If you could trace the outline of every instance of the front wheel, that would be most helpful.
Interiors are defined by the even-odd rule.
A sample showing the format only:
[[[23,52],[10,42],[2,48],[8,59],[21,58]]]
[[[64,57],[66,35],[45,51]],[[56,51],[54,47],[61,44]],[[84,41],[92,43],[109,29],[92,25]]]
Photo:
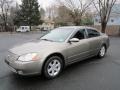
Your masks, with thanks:
[[[105,46],[103,45],[100,50],[98,54],[99,59],[100,58],[103,58],[105,55],[107,50]]]
[[[50,79],[52,79],[58,76],[62,70],[63,66],[63,63],[61,58],[57,56],[53,56],[49,58],[47,58],[49,59],[45,62],[43,70],[43,75],[44,73],[45,78]]]

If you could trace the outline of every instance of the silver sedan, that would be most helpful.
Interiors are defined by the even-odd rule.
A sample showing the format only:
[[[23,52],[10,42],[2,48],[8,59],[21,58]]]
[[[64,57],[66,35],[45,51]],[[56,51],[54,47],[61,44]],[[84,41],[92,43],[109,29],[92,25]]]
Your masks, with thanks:
[[[91,57],[96,56],[100,58],[103,58],[105,55],[109,46],[109,39],[107,35],[102,33],[98,31],[94,28],[89,27],[77,26],[70,26],[66,27],[60,27],[53,30],[39,39],[26,43],[22,45],[16,46],[12,48],[8,51],[8,55],[6,56],[5,61],[12,71],[20,75],[26,75],[43,74],[46,78],[50,79],[54,78],[60,74],[64,67],[70,64],[86,59]]]

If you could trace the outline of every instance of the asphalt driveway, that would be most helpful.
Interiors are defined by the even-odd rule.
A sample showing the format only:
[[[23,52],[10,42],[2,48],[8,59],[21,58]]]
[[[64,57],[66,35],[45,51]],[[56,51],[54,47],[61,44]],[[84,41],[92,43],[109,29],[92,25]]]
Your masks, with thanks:
[[[42,34],[39,32],[35,33],[27,33],[23,34],[19,33],[20,34],[13,33],[15,34],[4,33],[0,33],[0,90],[120,90],[120,38],[118,37],[110,37],[111,45],[105,58],[101,59],[93,58],[77,63],[72,65],[68,67],[62,72],[60,76],[53,80],[46,80],[42,78],[41,77],[41,76],[28,77],[24,77],[16,75],[12,73],[4,62],[4,57],[7,53],[7,50],[15,45],[20,44],[27,42],[32,39],[39,38],[41,35]]]

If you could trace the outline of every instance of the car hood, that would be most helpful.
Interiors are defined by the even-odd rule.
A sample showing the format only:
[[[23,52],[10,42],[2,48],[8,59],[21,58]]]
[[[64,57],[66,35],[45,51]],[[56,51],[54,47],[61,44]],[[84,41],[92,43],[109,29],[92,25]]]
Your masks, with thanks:
[[[54,42],[46,41],[35,41],[33,42],[34,41],[30,42],[20,45],[14,47],[9,50],[11,52],[18,55],[23,55],[24,54],[36,52],[43,53],[51,51],[55,51],[56,49],[56,51],[63,48],[65,45],[65,43]]]

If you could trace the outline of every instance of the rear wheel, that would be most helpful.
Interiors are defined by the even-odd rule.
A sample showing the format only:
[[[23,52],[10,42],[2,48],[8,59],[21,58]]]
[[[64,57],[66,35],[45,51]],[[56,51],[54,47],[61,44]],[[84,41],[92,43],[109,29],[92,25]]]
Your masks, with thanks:
[[[61,58],[57,56],[53,56],[49,58],[47,58],[49,59],[45,62],[43,70],[43,75],[44,73],[45,78],[50,79],[52,79],[58,76],[62,70],[63,66],[63,63]]]
[[[107,50],[105,46],[103,45],[100,50],[98,54],[99,59],[100,58],[103,58],[105,55]]]

